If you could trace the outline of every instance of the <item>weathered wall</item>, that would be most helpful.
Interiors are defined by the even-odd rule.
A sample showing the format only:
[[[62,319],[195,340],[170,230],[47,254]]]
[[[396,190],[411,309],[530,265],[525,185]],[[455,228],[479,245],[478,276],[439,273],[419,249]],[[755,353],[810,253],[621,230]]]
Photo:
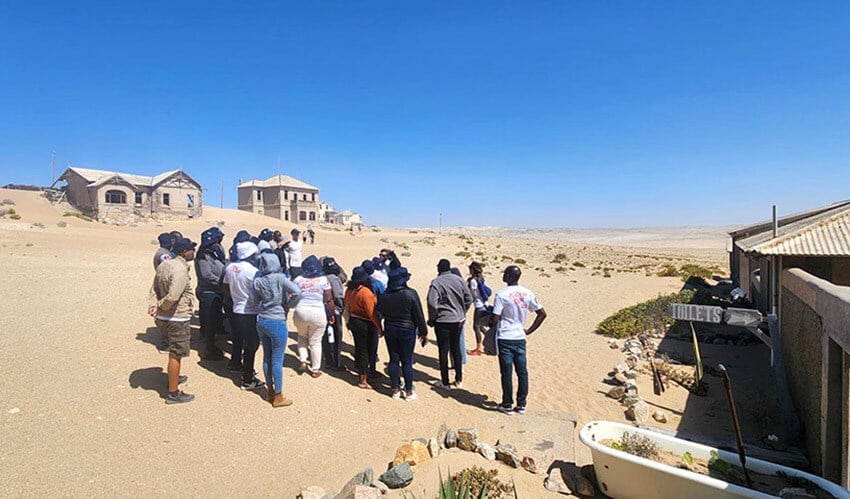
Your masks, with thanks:
[[[88,181],[73,171],[69,171],[67,177],[66,198],[68,202],[85,215],[92,216],[96,216],[96,200],[92,200],[89,193],[88,185]]]
[[[782,304],[780,322],[781,339],[784,351],[785,371],[792,398],[799,414],[813,471],[846,487],[850,484],[850,463],[848,459],[848,443],[850,439],[850,409],[847,402],[850,397],[850,364],[847,353],[850,349],[850,287],[836,285],[797,268],[782,272]]]

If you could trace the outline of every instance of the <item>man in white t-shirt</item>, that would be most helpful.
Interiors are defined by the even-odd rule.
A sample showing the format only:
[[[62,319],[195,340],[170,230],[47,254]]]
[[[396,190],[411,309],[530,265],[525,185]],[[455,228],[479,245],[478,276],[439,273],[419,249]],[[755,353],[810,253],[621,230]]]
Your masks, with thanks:
[[[287,264],[290,274],[290,279],[294,280],[297,277],[302,273],[301,264],[302,266],[302,255],[303,239],[300,238],[300,231],[296,228],[292,228],[291,233],[292,239],[283,245],[284,250],[287,257]]]
[[[257,244],[248,241],[235,244],[238,261],[232,262],[225,267],[222,279],[233,301],[231,321],[233,332],[233,346],[230,365],[231,372],[242,372],[242,383],[239,387],[243,390],[254,390],[264,387],[265,383],[256,378],[254,374],[255,355],[259,347],[259,337],[256,327],[258,304],[254,295],[252,285],[258,270],[253,263],[258,251]]]
[[[502,402],[498,409],[505,414],[524,414],[526,409],[526,401],[528,393],[528,377],[526,353],[526,338],[540,327],[546,316],[546,312],[538,302],[532,291],[518,284],[522,269],[512,264],[504,269],[503,280],[508,285],[495,293],[492,321],[493,327],[498,327],[496,335],[501,376],[502,392]],[[513,408],[513,386],[512,382],[513,370],[515,370],[518,378],[517,405]],[[524,328],[529,309],[537,315],[529,329]]]

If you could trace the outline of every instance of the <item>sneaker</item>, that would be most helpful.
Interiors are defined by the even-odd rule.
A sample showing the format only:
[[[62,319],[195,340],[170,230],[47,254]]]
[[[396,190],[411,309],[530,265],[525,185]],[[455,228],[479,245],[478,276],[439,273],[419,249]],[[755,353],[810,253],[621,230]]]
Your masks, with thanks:
[[[254,390],[265,387],[265,383],[255,377],[254,379],[248,382],[243,382],[240,387],[241,390],[246,391]]]
[[[511,406],[507,406],[499,405],[498,410],[504,414],[508,415],[512,415],[514,414],[514,410]]]
[[[418,396],[415,391],[410,391],[405,393],[404,397],[407,402],[411,402],[417,399],[419,397]]]
[[[191,401],[195,398],[193,394],[188,394],[180,390],[173,393],[168,393],[165,399],[165,404],[175,404],[186,403]]]
[[[468,351],[468,355],[473,356],[481,356],[483,352],[482,351],[478,349],[476,349]]]
[[[440,380],[438,380],[434,382],[433,386],[439,389],[443,389],[447,390],[451,389],[451,385],[449,384],[445,384]]]
[[[521,415],[526,413],[526,407],[524,406],[517,406],[512,410],[516,413]]]
[[[403,392],[401,389],[397,389],[393,391],[392,395],[392,399],[395,400],[401,400],[399,399],[403,398]]]
[[[463,386],[462,381],[456,381],[451,384],[452,388],[460,389]]]
[[[182,384],[187,382],[188,380],[188,376],[182,375],[181,374],[178,378],[178,384]]]

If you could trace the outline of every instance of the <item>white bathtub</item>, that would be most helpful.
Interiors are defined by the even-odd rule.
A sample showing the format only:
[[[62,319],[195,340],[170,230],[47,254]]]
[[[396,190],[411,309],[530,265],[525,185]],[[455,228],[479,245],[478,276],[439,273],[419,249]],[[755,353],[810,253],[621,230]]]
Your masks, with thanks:
[[[624,432],[645,436],[658,444],[664,449],[677,454],[691,453],[693,457],[709,460],[711,451],[716,451],[720,458],[732,464],[739,464],[739,458],[737,454],[627,425],[609,421],[593,421],[584,426],[579,433],[580,441],[590,447],[599,489],[609,497],[635,499],[684,498],[722,498],[739,497],[762,498],[775,497],[707,476],[663,464],[616,450],[599,442],[607,439],[618,441]],[[789,475],[803,477],[817,484],[824,490],[839,498],[850,498],[850,491],[816,476],[762,460],[748,457],[746,463],[749,470],[765,474],[773,474],[780,470]]]

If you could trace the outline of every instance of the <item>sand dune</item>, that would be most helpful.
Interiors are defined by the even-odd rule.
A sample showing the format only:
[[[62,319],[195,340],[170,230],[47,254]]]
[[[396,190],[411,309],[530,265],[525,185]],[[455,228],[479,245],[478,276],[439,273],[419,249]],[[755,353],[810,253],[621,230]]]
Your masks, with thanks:
[[[484,407],[500,395],[498,364],[494,357],[470,358],[465,370],[464,389],[443,394],[429,386],[438,377],[436,344],[417,348],[417,402],[391,401],[386,384],[378,392],[355,389],[353,374],[325,375],[318,379],[296,375],[292,339],[285,359],[285,393],[296,402],[291,408],[273,409],[257,394],[240,391],[224,362],[201,362],[194,350],[182,369],[190,377],[185,389],[198,397],[190,405],[166,406],[163,401],[165,357],[152,345],[158,336],[145,310],[145,297],[152,278],[153,241],[159,232],[176,228],[196,240],[203,229],[220,223],[228,242],[239,228],[255,233],[267,226],[287,232],[292,225],[237,211],[205,207],[203,219],[116,227],[66,216],[34,193],[0,190],[0,199],[11,198],[22,220],[0,219],[0,252],[5,291],[0,318],[0,383],[3,451],[0,487],[7,495],[236,496],[259,495],[293,497],[302,485],[313,484],[336,490],[365,465],[383,471],[399,445],[410,439],[434,434],[440,423],[477,427],[482,440],[492,441],[527,424],[519,417],[509,418]],[[472,232],[435,234],[422,230],[365,229],[355,235],[319,227],[315,246],[305,246],[305,254],[332,255],[348,270],[387,245],[411,254],[401,259],[413,275],[411,285],[424,295],[439,258],[447,257],[464,270],[470,259],[455,255],[460,251],[487,260],[486,277],[493,288],[500,287],[499,272],[509,257],[525,259],[523,284],[536,291],[550,318],[529,341],[531,388],[529,412],[574,413],[580,425],[594,419],[624,420],[621,406],[601,394],[600,378],[623,356],[593,331],[599,321],[617,309],[682,287],[679,279],[645,275],[656,266],[690,259],[708,265],[725,266],[723,242],[674,249],[660,243],[650,250],[612,244],[611,237],[635,241],[635,234],[598,236],[606,245]],[[542,497],[542,477],[493,464],[503,477],[514,476],[522,497]],[[660,402],[673,413],[683,410],[687,392],[672,388]],[[434,494],[437,462],[414,481],[414,489]],[[483,459],[470,454],[461,461],[486,465]],[[589,455],[579,449],[577,460],[588,463]],[[563,253],[565,265],[550,263]],[[474,347],[472,334],[467,335],[467,348]],[[676,417],[666,426],[676,428]],[[344,343],[353,344],[349,332]]]

